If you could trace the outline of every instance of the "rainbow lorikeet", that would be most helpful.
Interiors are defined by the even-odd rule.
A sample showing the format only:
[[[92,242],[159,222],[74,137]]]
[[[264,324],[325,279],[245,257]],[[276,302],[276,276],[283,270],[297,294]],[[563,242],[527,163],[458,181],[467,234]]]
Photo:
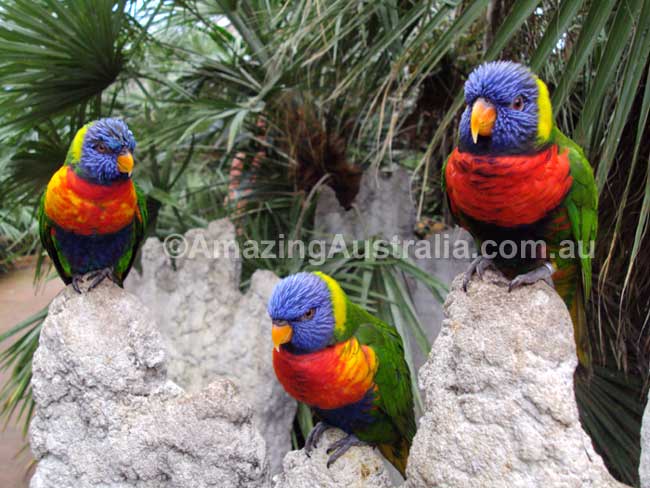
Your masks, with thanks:
[[[41,241],[53,262],[60,276],[66,284],[72,284],[76,291],[80,292],[79,284],[84,274],[92,272],[89,290],[108,277],[121,286],[131,267],[145,230],[147,219],[145,197],[131,179],[134,164],[133,153],[136,144],[133,135],[124,122],[118,119],[102,119],[87,124],[78,130],[72,142],[63,165],[52,177],[40,202],[39,217],[39,230]]]
[[[280,282],[275,288],[269,302],[268,311],[273,323],[272,336],[274,344],[273,363],[277,377],[287,392],[296,399],[310,406],[320,420],[307,438],[305,448],[308,453],[316,446],[321,435],[330,426],[336,426],[349,435],[328,448],[328,467],[352,446],[367,443],[378,447],[384,456],[404,475],[411,442],[416,430],[410,374],[404,356],[403,343],[397,331],[350,301],[338,283],[332,278],[320,272],[292,274]]]
[[[634,407],[627,411],[619,403],[620,382],[615,388],[611,369],[594,367],[585,307],[591,290],[593,245],[596,237],[598,196],[592,169],[581,148],[555,126],[547,85],[523,65],[505,61],[482,64],[470,74],[465,85],[466,106],[459,125],[459,143],[445,163],[442,178],[452,213],[461,225],[469,230],[490,256],[480,256],[470,266],[463,282],[465,290],[474,272],[480,276],[487,266],[495,266],[510,279],[510,289],[542,280],[554,286],[567,305],[572,318],[579,365],[575,377],[576,396],[583,425],[610,467],[624,478],[636,477],[635,456],[638,463],[638,429],[640,425],[638,389],[628,387],[629,397]]]

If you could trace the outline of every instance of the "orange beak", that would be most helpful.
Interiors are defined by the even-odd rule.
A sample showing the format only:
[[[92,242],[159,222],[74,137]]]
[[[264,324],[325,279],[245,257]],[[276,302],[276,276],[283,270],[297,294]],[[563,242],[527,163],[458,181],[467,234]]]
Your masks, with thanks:
[[[272,332],[272,338],[275,349],[279,352],[281,345],[287,343],[291,340],[293,331],[290,325],[283,321],[281,322],[273,323]]]
[[[121,173],[126,173],[130,176],[133,170],[134,160],[131,152],[126,151],[128,152],[121,154],[117,157],[117,161],[118,169]]]
[[[497,116],[495,106],[483,98],[478,98],[474,103],[472,107],[471,118],[471,130],[472,138],[475,144],[477,143],[479,135],[484,136],[490,136]]]

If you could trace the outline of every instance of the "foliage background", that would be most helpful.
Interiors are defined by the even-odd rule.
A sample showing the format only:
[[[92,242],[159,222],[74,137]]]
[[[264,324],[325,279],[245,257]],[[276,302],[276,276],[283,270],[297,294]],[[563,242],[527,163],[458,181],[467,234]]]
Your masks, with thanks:
[[[267,239],[281,234],[305,237],[312,233],[314,194],[321,185],[331,185],[343,205],[352,203],[362,171],[388,171],[400,164],[413,172],[412,192],[420,216],[450,222],[438,184],[441,165],[454,143],[464,80],[473,67],[484,60],[511,59],[529,64],[550,86],[558,126],[583,146],[593,164],[600,194],[600,232],[594,270],[596,284],[590,314],[599,365],[616,368],[644,382],[648,379],[650,336],[646,333],[650,312],[650,258],[647,233],[650,210],[650,145],[646,144],[650,103],[650,2],[639,0],[354,0],[135,0],[4,0],[0,2],[0,198],[0,270],[6,270],[17,256],[42,252],[38,243],[34,214],[41,191],[62,160],[72,135],[86,121],[107,116],[124,116],[138,139],[136,179],[145,189],[152,218],[149,234],[164,237],[227,215],[236,221],[242,238]],[[407,273],[425,281],[434,294],[444,294],[444,286],[413,268],[407,258],[394,261],[330,262],[324,266],[341,280],[354,299],[373,309],[387,296],[393,305],[376,311],[416,338],[422,350],[430,346],[417,330],[422,327],[399,280]],[[0,353],[0,366],[13,370],[12,378],[0,392],[0,405],[5,419],[16,411],[29,418],[31,361],[44,311],[18,325],[1,339],[21,338]],[[284,275],[307,267],[296,260],[246,261],[246,273],[263,266]],[[311,421],[302,410],[295,442]],[[636,472],[618,474],[633,484]]]

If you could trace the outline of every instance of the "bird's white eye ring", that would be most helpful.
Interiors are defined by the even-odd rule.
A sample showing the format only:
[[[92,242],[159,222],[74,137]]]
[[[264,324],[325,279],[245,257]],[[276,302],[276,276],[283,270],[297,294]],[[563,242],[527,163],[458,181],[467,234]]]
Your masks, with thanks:
[[[309,320],[313,318],[315,314],[316,311],[315,308],[310,308],[306,313],[301,316],[299,320],[302,321]]]
[[[523,110],[524,106],[524,101],[523,97],[520,95],[516,97],[515,97],[512,102],[510,106],[513,110],[519,111]]]

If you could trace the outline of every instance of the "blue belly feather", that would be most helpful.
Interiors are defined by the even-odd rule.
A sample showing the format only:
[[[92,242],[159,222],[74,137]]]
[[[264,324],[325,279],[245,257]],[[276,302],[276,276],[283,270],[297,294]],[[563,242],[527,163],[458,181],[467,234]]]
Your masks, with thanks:
[[[373,405],[374,397],[374,393],[373,389],[369,389],[360,401],[334,409],[322,409],[314,408],[315,412],[328,424],[339,428],[349,434],[366,426],[374,422],[376,418],[372,416],[371,412]]]
[[[63,229],[55,225],[55,238],[60,250],[70,265],[73,275],[87,273],[92,271],[114,266],[127,251],[132,242],[134,227],[130,224],[117,232],[109,234],[80,235]]]

